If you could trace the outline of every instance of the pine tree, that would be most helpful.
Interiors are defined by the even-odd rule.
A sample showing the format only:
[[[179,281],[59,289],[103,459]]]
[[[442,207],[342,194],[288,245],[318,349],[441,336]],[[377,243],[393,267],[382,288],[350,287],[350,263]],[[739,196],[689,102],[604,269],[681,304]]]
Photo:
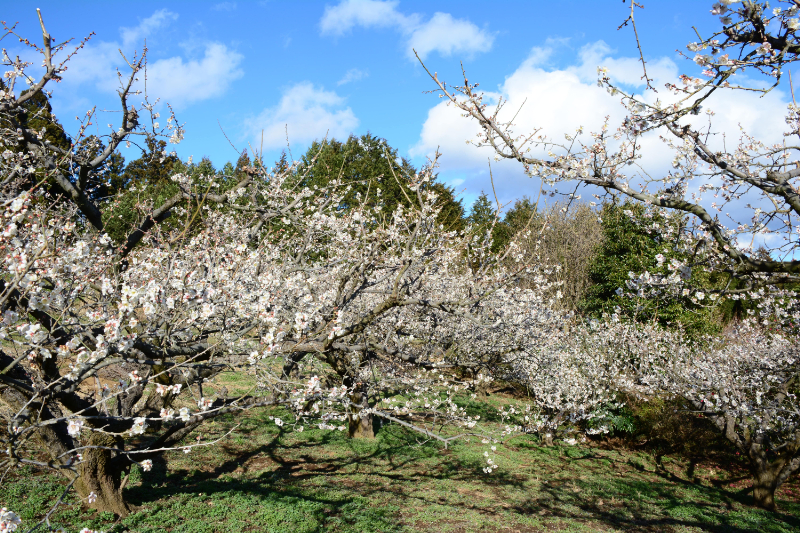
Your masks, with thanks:
[[[350,136],[344,143],[335,139],[313,143],[302,158],[303,167],[309,168],[316,157],[316,163],[309,173],[297,184],[301,187],[329,187],[338,182],[337,191],[349,187],[338,207],[344,212],[362,203],[369,207],[376,208],[382,217],[389,219],[400,204],[407,207],[417,203],[417,193],[410,188],[418,177],[416,168],[406,159],[398,156],[397,150],[388,145],[386,140],[368,133],[360,137]],[[422,186],[432,188],[439,196],[438,201],[442,208],[438,222],[451,229],[462,229],[464,211],[460,201],[455,199],[454,191],[443,184],[437,182],[433,181]],[[285,165],[285,153],[278,165]]]
[[[471,226],[474,234],[482,239],[488,231],[491,231],[492,244],[491,247],[492,252],[497,252],[508,244],[511,235],[506,224],[499,219],[499,215],[496,211],[496,206],[489,200],[488,196],[483,190],[472,206],[467,221]]]
[[[114,197],[112,205],[104,211],[104,220],[105,230],[115,242],[123,242],[134,228],[141,223],[142,213],[159,205],[179,191],[177,185],[170,179],[175,173],[186,169],[177,156],[166,153],[166,142],[150,137],[146,141],[146,150],[139,159],[130,161],[120,174],[119,164],[109,172],[109,180]]]

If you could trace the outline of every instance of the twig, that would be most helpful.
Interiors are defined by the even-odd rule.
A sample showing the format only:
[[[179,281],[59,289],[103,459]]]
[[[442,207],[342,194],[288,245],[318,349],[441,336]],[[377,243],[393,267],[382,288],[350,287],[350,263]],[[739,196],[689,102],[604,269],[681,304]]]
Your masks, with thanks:
[[[616,29],[619,30],[627,25],[630,20],[634,33],[638,50],[640,54],[640,58],[643,68],[643,76],[639,79],[644,79],[646,83],[647,88],[657,92],[657,90],[652,86],[651,81],[653,81],[649,77],[646,70],[646,63],[643,56],[643,52],[635,23],[634,14],[634,7],[645,8],[642,4],[638,3],[634,0],[631,0],[631,7],[629,17]],[[624,4],[625,0],[623,0]]]

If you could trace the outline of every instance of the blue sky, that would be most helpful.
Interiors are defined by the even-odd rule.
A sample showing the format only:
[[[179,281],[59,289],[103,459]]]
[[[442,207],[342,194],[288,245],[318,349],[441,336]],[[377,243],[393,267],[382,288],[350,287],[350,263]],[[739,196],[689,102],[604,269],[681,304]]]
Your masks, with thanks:
[[[492,154],[465,144],[475,127],[429,93],[434,86],[410,51],[413,46],[424,56],[425,64],[447,82],[459,83],[462,62],[471,81],[478,81],[484,89],[509,96],[514,104],[527,99],[518,130],[542,126],[553,137],[583,125],[590,130],[606,116],[623,117],[616,101],[594,85],[597,65],[610,66],[612,78],[641,91],[635,42],[631,28],[616,29],[627,16],[629,7],[618,0],[497,2],[378,0],[226,2],[103,2],[63,1],[19,2],[4,4],[2,17],[23,35],[40,40],[35,5],[41,8],[47,28],[57,41],[96,34],[76,58],[54,93],[54,110],[70,132],[76,129],[74,118],[96,105],[103,110],[118,110],[115,69],[124,67],[118,48],[130,56],[148,42],[148,94],[171,103],[188,131],[185,140],[175,148],[182,158],[209,156],[218,168],[238,155],[221,131],[221,127],[238,150],[263,144],[266,161],[274,161],[286,143],[286,128],[294,157],[298,159],[310,142],[326,135],[338,138],[369,132],[384,138],[419,167],[438,145],[443,153],[439,177],[461,191],[468,205],[481,190],[490,190],[487,159]],[[645,8],[635,13],[645,57],[657,82],[673,81],[680,72],[697,73],[692,62],[680,58],[676,50],[696,39],[692,25],[705,35],[719,26],[706,1],[644,0]],[[757,132],[775,127],[763,118],[786,105],[787,95],[777,91],[765,99],[752,103],[733,102],[743,110],[720,127],[735,129],[742,120]],[[501,201],[536,193],[539,184],[523,176],[518,164],[497,164],[494,173]],[[666,165],[671,156],[654,145],[652,163],[654,171]],[[107,133],[106,123],[118,123],[118,115],[109,112],[100,118],[96,133]],[[2,44],[10,53],[31,56],[8,36]]]

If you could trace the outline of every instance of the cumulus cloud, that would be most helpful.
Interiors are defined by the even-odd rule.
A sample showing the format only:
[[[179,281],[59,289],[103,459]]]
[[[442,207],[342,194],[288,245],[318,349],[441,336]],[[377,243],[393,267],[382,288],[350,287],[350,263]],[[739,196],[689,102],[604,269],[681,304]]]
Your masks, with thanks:
[[[245,57],[221,43],[211,42],[205,44],[202,56],[189,59],[178,56],[149,61],[147,67],[147,91],[151,98],[157,98],[169,103],[178,110],[197,102],[220,96],[226,92],[231,83],[244,75],[240,65]],[[94,46],[85,48],[81,54],[76,55],[71,67],[67,84],[72,86],[88,82],[93,83],[101,90],[110,92],[118,89],[120,84],[117,69],[123,73],[123,79],[127,80],[126,67],[120,59],[117,43],[100,43]],[[134,89],[143,89],[143,76],[140,81],[134,85]]]
[[[327,137],[345,138],[358,127],[359,121],[351,109],[345,106],[345,100],[334,92],[315,87],[311,82],[301,82],[286,89],[277,105],[266,109],[248,124],[250,130],[258,139],[256,144],[261,144],[261,132],[263,131],[264,149],[277,149],[286,145],[286,132],[288,128],[289,141],[293,144],[309,144],[315,140]]]
[[[399,2],[395,0],[344,0],[335,6],[327,6],[320,22],[321,35],[342,36],[356,27],[371,28],[390,28],[400,32],[404,36],[406,52],[409,58],[414,58],[415,49],[423,60],[429,53],[436,52],[446,57],[458,53],[470,55],[490,50],[494,40],[494,35],[465,19],[457,19],[447,13],[437,12],[426,22],[420,14],[404,14],[397,9]]]
[[[607,66],[613,80],[630,90],[642,92],[644,88],[637,57],[616,57],[604,42],[588,44],[580,50],[573,65],[559,68],[547,68],[553,49],[546,46],[534,48],[526,60],[499,85],[496,92],[487,94],[487,103],[496,102],[501,95],[506,102],[499,118],[507,120],[516,113],[514,132],[518,134],[538,132],[558,143],[566,144],[565,134],[573,135],[580,126],[585,127],[584,142],[588,142],[588,132],[601,130],[606,116],[612,131],[621,123],[626,114],[619,102],[619,96],[613,97],[596,84],[596,66]],[[461,116],[457,109],[441,101],[429,111],[411,155],[415,157],[432,155],[438,147],[443,155],[440,160],[442,177],[455,176],[463,178],[468,191],[491,190],[487,159],[491,161],[495,184],[501,200],[508,201],[526,194],[536,196],[540,182],[526,177],[520,164],[513,161],[494,162],[494,153],[488,148],[477,148],[465,142],[480,133],[476,121]],[[717,113],[712,118],[712,135],[709,144],[721,148],[724,141],[729,148],[740,138],[741,128],[767,143],[782,143],[787,95],[775,90],[763,97],[742,91],[722,91],[714,95],[707,106]],[[642,138],[641,174],[659,178],[669,173],[674,154],[655,133]],[[648,73],[661,88],[666,81],[677,82],[679,68],[669,57],[648,61]],[[657,98],[669,103],[671,97],[667,91],[660,90],[657,94],[648,91],[641,96],[651,103]],[[708,117],[703,114],[691,119],[698,127],[708,122]],[[530,154],[546,157],[543,149]]]
[[[163,102],[168,102],[177,109],[205,100],[223,95],[234,81],[243,75],[242,65],[244,56],[219,42],[206,42],[194,47],[184,55],[147,60],[147,90],[151,99],[159,98]],[[74,94],[73,105],[83,105],[80,88],[83,84],[93,84],[101,91],[111,93],[120,88],[119,70],[126,81],[129,70],[119,53],[121,49],[130,60],[135,49],[141,50],[145,38],[162,30],[177,19],[178,15],[165,9],[160,9],[134,27],[120,27],[121,42],[91,42],[71,59],[69,73],[64,80],[65,89]],[[140,80],[133,89],[143,89],[144,76],[139,76]]]
[[[145,39],[156,32],[165,28],[172,22],[178,19],[178,15],[165,8],[162,8],[149,17],[141,21],[140,24],[132,28],[121,28],[120,33],[122,40],[122,45],[123,51],[137,47],[141,48]]]
[[[475,24],[463,19],[454,19],[450,14],[437,12],[429,21],[415,28],[410,34],[408,45],[410,54],[413,49],[424,59],[432,52],[437,52],[441,55],[447,57],[457,53],[464,52],[470,55],[477,52],[487,51],[491,48],[494,38],[491,34],[478,28]]]
[[[352,82],[360,80],[368,76],[368,72],[355,68],[348,70],[344,77],[337,82],[337,85],[343,85]]]
[[[345,0],[335,6],[326,6],[323,16],[320,22],[320,30],[323,35],[341,36],[347,33],[357,26],[368,28],[378,28],[393,27],[408,28],[418,23],[416,15],[406,16],[399,12],[396,8],[399,3],[398,0],[383,1],[379,0]]]
[[[220,96],[225,93],[231,82],[243,76],[243,71],[239,67],[243,59],[242,55],[229,49],[224,44],[212,42],[206,45],[202,58],[187,60],[177,57],[158,60],[148,65],[148,91],[153,94],[177,107],[182,107],[200,101]]]

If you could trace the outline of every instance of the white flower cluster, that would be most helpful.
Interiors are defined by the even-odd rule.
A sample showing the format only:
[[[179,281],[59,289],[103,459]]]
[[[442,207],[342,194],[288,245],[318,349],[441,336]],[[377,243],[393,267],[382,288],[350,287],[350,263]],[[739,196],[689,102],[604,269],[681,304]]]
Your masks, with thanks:
[[[0,533],[15,532],[22,522],[19,516],[13,512],[4,507],[0,509]]]

